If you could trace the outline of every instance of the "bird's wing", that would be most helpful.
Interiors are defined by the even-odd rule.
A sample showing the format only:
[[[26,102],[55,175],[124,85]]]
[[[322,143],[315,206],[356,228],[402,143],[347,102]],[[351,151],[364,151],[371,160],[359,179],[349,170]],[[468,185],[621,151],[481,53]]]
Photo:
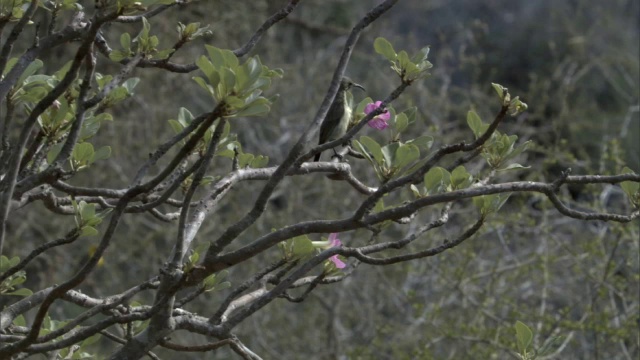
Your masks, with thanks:
[[[332,134],[338,125],[339,121],[342,116],[341,112],[344,112],[343,106],[340,101],[335,98],[321,126],[320,131],[319,144],[321,144],[334,139],[332,139]],[[329,118],[333,121],[328,121]]]

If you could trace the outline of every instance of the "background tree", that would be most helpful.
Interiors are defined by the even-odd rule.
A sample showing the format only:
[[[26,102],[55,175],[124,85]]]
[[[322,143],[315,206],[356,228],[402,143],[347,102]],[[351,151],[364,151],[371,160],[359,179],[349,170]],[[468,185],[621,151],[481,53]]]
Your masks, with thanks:
[[[568,358],[636,358],[638,354],[638,176],[629,168],[638,169],[638,4],[634,1],[557,3],[552,1],[526,2],[312,1],[195,2],[183,1],[32,1],[7,1],[0,4],[2,128],[0,230],[1,267],[0,358],[97,356],[102,358],[181,357],[203,358],[209,350],[221,358],[296,358],[302,354],[319,358],[531,358],[540,351]],[[318,128],[347,69],[350,76],[367,87],[367,95],[354,94],[354,125],[343,140],[316,146]],[[347,161],[308,162],[314,155],[350,139],[354,151]],[[370,119],[389,124],[382,132],[366,126]]]

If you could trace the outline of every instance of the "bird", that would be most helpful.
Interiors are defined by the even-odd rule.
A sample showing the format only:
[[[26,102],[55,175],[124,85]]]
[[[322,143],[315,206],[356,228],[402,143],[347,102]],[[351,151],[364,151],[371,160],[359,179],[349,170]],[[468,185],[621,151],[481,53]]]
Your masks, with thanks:
[[[352,110],[347,100],[347,93],[352,87],[356,87],[365,90],[363,86],[354,82],[348,77],[344,76],[341,81],[340,85],[332,104],[325,117],[321,125],[319,136],[319,141],[318,145],[335,140],[343,136],[346,132],[352,116]],[[321,153],[315,154],[314,163],[319,160]]]

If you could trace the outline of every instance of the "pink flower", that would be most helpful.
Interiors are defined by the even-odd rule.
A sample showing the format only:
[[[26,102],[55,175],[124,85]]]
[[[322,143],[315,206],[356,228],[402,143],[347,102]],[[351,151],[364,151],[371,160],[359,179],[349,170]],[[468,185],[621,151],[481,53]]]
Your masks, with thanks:
[[[334,247],[338,246],[338,247],[342,245],[341,241],[338,238],[338,234],[336,233],[331,233],[329,236],[328,240],[330,241],[330,246],[328,247]]]
[[[342,269],[346,267],[346,264],[338,258],[338,255],[335,255],[331,257],[328,259],[335,264],[334,265],[339,269]]]
[[[330,241],[330,247],[339,247],[343,245],[337,236],[337,233],[331,233],[328,240]],[[339,259],[337,254],[329,258],[330,261],[334,263],[335,267],[339,269],[342,269],[346,267],[346,265],[343,261]]]
[[[386,129],[390,125],[386,122],[391,118],[389,111],[385,110],[382,114],[378,115],[369,121],[368,124],[371,127],[380,130]],[[364,113],[368,114],[372,112],[380,107],[382,103],[381,101],[377,101],[374,103],[370,103],[365,106]]]

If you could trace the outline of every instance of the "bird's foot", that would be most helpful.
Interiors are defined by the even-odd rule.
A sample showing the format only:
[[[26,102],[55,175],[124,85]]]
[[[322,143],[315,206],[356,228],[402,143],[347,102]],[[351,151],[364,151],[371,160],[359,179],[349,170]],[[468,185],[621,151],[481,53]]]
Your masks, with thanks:
[[[347,161],[345,159],[341,154],[335,153],[331,158],[332,162],[335,158],[338,162],[343,162]]]

